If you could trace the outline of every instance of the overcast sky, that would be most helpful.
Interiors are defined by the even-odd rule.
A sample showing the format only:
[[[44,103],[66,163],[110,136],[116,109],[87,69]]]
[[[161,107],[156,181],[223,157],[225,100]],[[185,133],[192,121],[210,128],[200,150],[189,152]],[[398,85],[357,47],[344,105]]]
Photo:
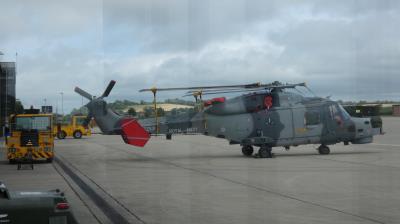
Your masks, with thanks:
[[[138,89],[156,86],[165,87],[196,85],[216,85],[279,81],[286,82],[305,82],[320,96],[332,95],[334,99],[355,100],[374,100],[379,99],[400,100],[400,1],[370,0],[319,1],[213,0],[84,0],[34,0],[2,0],[0,10],[0,50],[6,54],[0,60],[15,61],[15,53],[18,52],[17,98],[21,99],[24,105],[42,105],[46,97],[48,104],[61,107],[60,91],[64,93],[64,112],[81,105],[81,97],[72,91],[76,85],[95,95],[100,95],[109,81],[113,78],[117,83],[108,100],[113,101],[117,99],[150,100],[150,93],[138,93]],[[181,97],[181,93],[160,96],[160,98]]]

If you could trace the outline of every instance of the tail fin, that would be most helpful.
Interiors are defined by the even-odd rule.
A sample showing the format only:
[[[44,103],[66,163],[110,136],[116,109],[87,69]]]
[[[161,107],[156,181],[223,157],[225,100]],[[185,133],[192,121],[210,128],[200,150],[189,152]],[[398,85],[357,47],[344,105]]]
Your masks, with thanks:
[[[128,144],[141,147],[144,147],[147,142],[150,138],[150,134],[138,123],[136,119],[130,118],[123,118],[121,121],[121,135],[125,143]]]

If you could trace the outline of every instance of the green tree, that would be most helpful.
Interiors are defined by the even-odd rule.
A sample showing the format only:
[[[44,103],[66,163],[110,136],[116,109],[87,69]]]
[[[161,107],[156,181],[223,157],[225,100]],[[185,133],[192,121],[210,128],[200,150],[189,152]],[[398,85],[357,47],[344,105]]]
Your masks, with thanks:
[[[23,114],[24,112],[24,108],[21,101],[17,99],[15,105],[15,110],[16,114]]]
[[[132,107],[130,108],[129,108],[127,112],[128,114],[129,115],[134,116],[138,115],[137,114],[136,110]]]
[[[165,110],[164,109],[160,107],[161,108],[157,108],[157,116],[162,117],[160,116],[165,116]]]
[[[154,109],[153,111],[152,107],[144,107],[143,110],[145,119],[146,118],[152,117]]]

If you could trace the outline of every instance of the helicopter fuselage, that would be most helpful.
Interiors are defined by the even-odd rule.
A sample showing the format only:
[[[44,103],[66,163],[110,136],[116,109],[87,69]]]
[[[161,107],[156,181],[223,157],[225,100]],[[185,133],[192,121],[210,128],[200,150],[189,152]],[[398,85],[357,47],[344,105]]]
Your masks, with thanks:
[[[372,143],[375,132],[372,128],[370,118],[352,118],[340,104],[327,98],[313,97],[307,97],[293,92],[287,91],[283,88],[292,88],[297,85],[278,86],[265,91],[254,92],[228,99],[222,97],[200,102],[199,111],[191,114],[180,114],[173,116],[160,117],[156,119],[152,118],[137,120],[133,118],[121,116],[109,108],[103,98],[91,98],[89,94],[78,88],[77,92],[92,100],[86,105],[90,111],[88,117],[94,117],[103,134],[120,134],[126,143],[141,147],[145,145],[151,134],[165,134],[169,136],[176,134],[202,134],[227,139],[230,144],[239,144],[243,146],[242,153],[250,156],[253,152],[252,146],[260,147],[259,154],[263,157],[271,157],[271,147],[282,146],[286,148],[306,144],[321,144],[319,150],[321,154],[330,154],[327,145],[335,144],[340,142],[358,144]],[[116,81],[112,81],[103,95],[107,97]]]
[[[190,118],[180,119],[168,117],[160,119],[157,134],[193,134],[197,133],[227,139],[231,144],[252,145],[258,146],[267,145],[271,147],[280,146],[295,146],[303,144],[321,144],[328,145],[340,142],[358,144],[372,142],[373,135],[371,124],[368,118],[358,118],[350,117],[347,113],[337,102],[322,98],[314,97],[304,97],[298,94],[279,91],[270,93],[252,93],[226,100],[209,100],[207,107]],[[156,134],[156,127],[154,119],[147,119],[140,122],[143,127],[152,134]]]

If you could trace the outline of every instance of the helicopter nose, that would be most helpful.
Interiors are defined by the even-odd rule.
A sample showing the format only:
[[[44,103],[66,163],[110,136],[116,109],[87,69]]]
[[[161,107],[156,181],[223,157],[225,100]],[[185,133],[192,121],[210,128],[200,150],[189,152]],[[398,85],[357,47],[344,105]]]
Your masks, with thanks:
[[[362,144],[371,143],[373,140],[373,132],[370,118],[355,118],[353,117],[352,119],[355,124],[355,137],[353,141],[351,142],[354,144]]]

